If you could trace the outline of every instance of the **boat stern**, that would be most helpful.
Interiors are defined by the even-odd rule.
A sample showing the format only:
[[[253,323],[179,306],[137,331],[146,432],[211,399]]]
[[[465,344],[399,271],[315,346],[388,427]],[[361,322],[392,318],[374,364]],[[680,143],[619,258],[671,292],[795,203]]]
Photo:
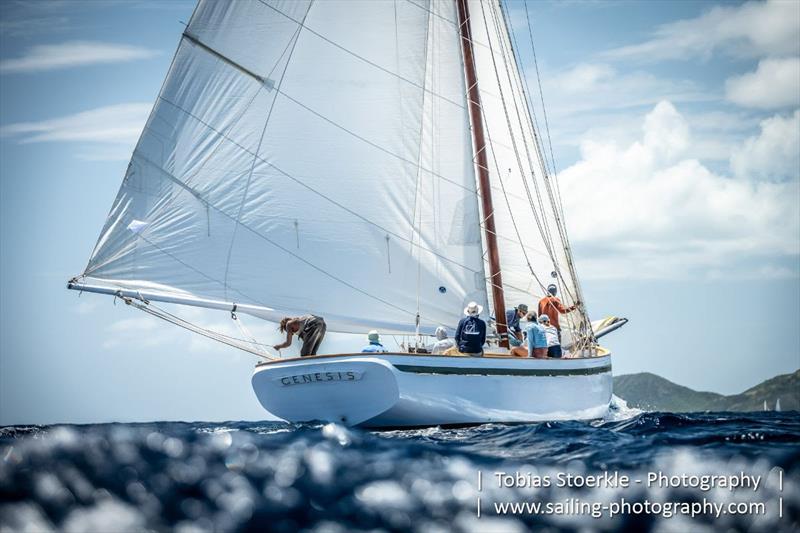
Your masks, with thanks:
[[[355,357],[326,360],[296,360],[256,367],[252,380],[252,386],[259,401],[266,410],[276,416],[291,422],[334,421],[350,426],[354,426],[377,416],[393,407],[399,399],[399,389],[391,364],[376,358]]]

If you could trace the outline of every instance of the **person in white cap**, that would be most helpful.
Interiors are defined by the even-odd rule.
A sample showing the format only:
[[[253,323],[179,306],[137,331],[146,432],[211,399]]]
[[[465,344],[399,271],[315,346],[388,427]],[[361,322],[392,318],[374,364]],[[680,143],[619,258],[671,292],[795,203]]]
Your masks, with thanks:
[[[470,302],[464,310],[465,317],[461,319],[458,325],[454,339],[457,347],[460,353],[471,356],[479,357],[483,357],[483,348],[486,338],[486,322],[478,317],[484,308],[475,302]]]
[[[369,344],[362,348],[361,352],[372,353],[385,353],[388,351],[380,342],[380,337],[378,331],[372,329],[368,334],[368,338]]]
[[[549,316],[546,314],[541,314],[538,320],[544,331],[547,344],[547,356],[553,358],[562,358],[562,349],[560,343],[559,332],[551,323]]]
[[[431,348],[431,354],[444,354],[448,350],[454,347],[455,343],[453,339],[448,338],[446,328],[443,326],[438,326],[435,332],[435,335],[437,340]]]

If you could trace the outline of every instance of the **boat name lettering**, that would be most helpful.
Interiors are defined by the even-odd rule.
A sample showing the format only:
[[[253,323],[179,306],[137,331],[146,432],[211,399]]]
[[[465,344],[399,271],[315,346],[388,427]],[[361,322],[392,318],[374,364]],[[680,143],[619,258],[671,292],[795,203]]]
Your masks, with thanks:
[[[363,377],[363,372],[349,371],[321,372],[284,376],[279,379],[281,385],[286,386],[319,382],[340,381],[354,381],[359,380]]]

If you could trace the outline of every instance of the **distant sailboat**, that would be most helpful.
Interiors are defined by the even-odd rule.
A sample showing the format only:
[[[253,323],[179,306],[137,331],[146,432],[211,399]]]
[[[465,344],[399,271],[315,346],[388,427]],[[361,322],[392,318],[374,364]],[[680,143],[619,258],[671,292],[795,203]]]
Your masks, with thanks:
[[[608,410],[612,385],[610,353],[596,344],[569,245],[557,181],[551,176],[524,77],[520,74],[504,9],[497,0],[417,0],[381,2],[315,0],[200,1],[192,16],[85,271],[68,283],[71,289],[114,295],[155,316],[270,360],[257,366],[251,382],[259,400],[271,413],[290,421],[329,420],[371,427],[522,421],[600,417]],[[419,338],[443,324],[453,330],[469,300],[484,305],[484,320],[496,315],[488,357],[432,356],[421,353],[341,354],[277,360],[252,338],[238,319],[240,312],[271,321],[309,313],[324,317],[331,331],[364,333],[367,329]],[[561,317],[564,359],[508,358],[504,303],[535,303],[551,282],[557,285],[564,304],[578,309]],[[158,308],[154,301],[225,310],[242,329],[241,339],[210,331]],[[602,324],[604,334],[622,325],[624,318]]]
[[[769,410],[767,405],[767,401],[765,400],[764,399],[763,410],[763,411],[767,411]]]
[[[780,403],[780,399],[779,397],[776,401],[775,406],[775,410],[776,412],[780,412],[781,410]]]

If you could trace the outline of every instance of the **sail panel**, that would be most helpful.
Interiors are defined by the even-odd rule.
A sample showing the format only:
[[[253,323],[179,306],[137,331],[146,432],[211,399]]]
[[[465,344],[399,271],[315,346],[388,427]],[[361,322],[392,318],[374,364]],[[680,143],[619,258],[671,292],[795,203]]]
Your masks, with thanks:
[[[314,313],[325,317],[332,330],[353,331],[378,325],[389,331],[412,331],[418,311],[423,332],[442,324],[454,326],[467,300],[487,303],[465,93],[457,29],[445,19],[455,17],[451,3],[378,2],[354,4],[339,2],[263,2],[200,1],[130,164],[103,231],[84,275],[100,283],[132,289],[153,288],[194,298],[255,305],[288,314]]]

